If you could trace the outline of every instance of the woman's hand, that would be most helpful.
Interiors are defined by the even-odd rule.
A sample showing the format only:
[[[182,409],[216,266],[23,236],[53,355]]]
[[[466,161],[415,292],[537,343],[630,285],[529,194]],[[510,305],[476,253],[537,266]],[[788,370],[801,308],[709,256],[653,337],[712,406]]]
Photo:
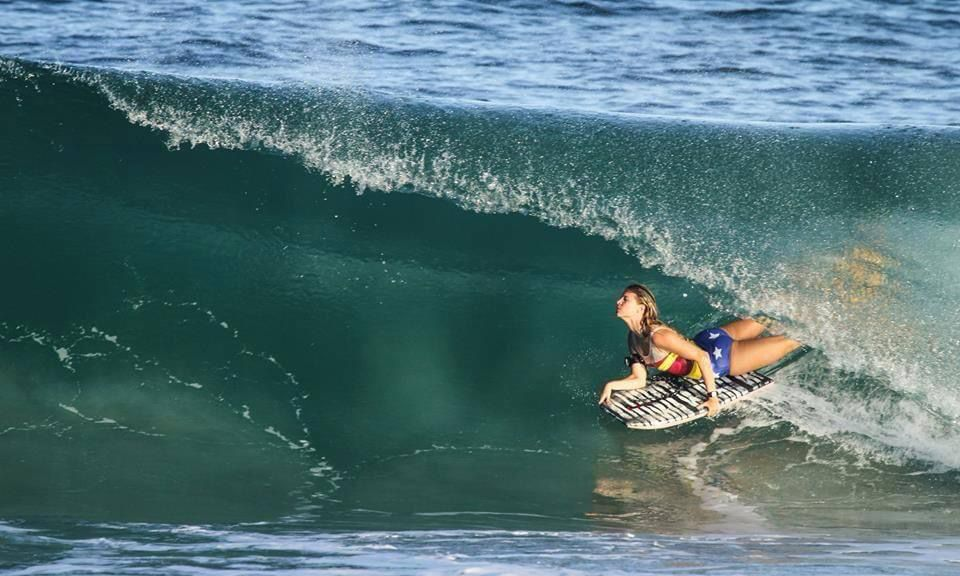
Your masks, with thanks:
[[[612,382],[608,382],[603,388],[601,392],[598,404],[603,405],[609,401],[613,391],[612,386]]]
[[[642,364],[636,363],[631,366],[631,374],[625,378],[608,382],[604,386],[600,394],[599,404],[606,404],[610,399],[613,391],[618,390],[630,390],[646,387],[647,377],[646,371]]]
[[[708,416],[714,416],[718,412],[719,408],[719,400],[715,396],[709,398],[703,403],[698,406],[698,408],[706,407],[708,411]]]

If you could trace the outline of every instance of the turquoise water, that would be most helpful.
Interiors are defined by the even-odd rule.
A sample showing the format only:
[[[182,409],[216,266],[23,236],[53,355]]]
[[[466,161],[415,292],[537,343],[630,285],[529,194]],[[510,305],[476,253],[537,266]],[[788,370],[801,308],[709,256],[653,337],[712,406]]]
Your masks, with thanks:
[[[0,59],[0,453],[0,571],[7,573],[198,573],[206,571],[318,573],[609,573],[946,574],[956,570],[958,551],[957,348],[960,136],[947,118],[896,102],[865,108],[845,99],[845,89],[823,95],[820,108],[767,102],[748,118],[740,96],[711,106],[704,96],[720,78],[709,72],[693,94],[675,96],[682,117],[640,115],[626,103],[642,85],[614,79],[607,106],[577,97],[560,107],[567,90],[491,82],[486,99],[450,89],[457,79],[429,65],[448,56],[428,52],[367,58],[354,76],[331,74],[332,58],[310,60],[279,33],[296,22],[264,19],[260,55],[244,51],[258,39],[219,44],[210,61],[161,57],[199,43],[147,41],[172,24],[169,16],[67,2],[71,20],[24,2],[0,7],[8,15]],[[652,286],[667,322],[688,333],[742,314],[768,314],[815,350],[780,372],[771,392],[715,419],[657,433],[629,432],[596,409],[596,388],[621,372],[625,328],[612,312],[621,288],[634,280]],[[706,17],[767,28],[775,41],[810,7],[797,3],[782,15],[698,16],[682,6],[660,13],[658,33],[682,43],[668,24]],[[208,36],[239,34],[256,4],[239,3],[235,12],[196,8]],[[496,9],[519,30],[536,31],[522,16],[570,8],[534,5]],[[106,18],[130,31],[103,45],[81,32]],[[418,25],[386,20],[383,34],[416,44]],[[526,53],[504,61],[511,73],[531,75],[539,64]],[[326,30],[336,39],[353,24],[375,30],[365,12]],[[639,16],[611,5],[610,25],[626,31]],[[454,3],[447,8],[479,23],[487,8]],[[927,70],[950,68],[949,54],[925,53]],[[458,74],[483,68],[464,50]],[[900,49],[915,44],[912,35],[887,31]],[[947,94],[932,84],[924,94],[931,103]],[[832,15],[851,24],[852,2]],[[660,68],[664,81],[687,76]]]

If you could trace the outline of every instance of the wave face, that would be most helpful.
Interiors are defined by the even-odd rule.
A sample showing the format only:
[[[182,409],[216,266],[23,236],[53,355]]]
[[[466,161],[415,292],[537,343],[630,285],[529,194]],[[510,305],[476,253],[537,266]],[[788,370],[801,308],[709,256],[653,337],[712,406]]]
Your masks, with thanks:
[[[909,526],[943,523],[955,497],[960,386],[957,381],[960,221],[960,134],[950,129],[696,122],[468,106],[438,106],[366,92],[193,79],[0,60],[0,191],[0,252],[5,281],[0,286],[0,459],[19,463],[0,482],[0,511],[8,515],[68,514],[116,519],[248,519],[300,512],[376,525],[376,513],[411,515],[430,526],[508,524],[525,515],[562,523],[589,517],[638,523],[661,530],[699,524],[707,488],[677,483],[677,457],[697,475],[727,479],[725,487],[765,510],[761,517],[813,526],[832,525],[843,508],[850,526],[874,521],[853,511],[888,506],[910,516]],[[594,387],[619,372],[624,328],[611,314],[620,289],[633,279],[653,287],[667,321],[687,332],[743,314],[769,314],[818,351],[781,373],[778,391],[740,412],[675,433],[628,439],[596,415]],[[890,502],[908,480],[917,499]],[[647,492],[627,485],[649,470]],[[639,506],[652,510],[643,520],[623,511]]]

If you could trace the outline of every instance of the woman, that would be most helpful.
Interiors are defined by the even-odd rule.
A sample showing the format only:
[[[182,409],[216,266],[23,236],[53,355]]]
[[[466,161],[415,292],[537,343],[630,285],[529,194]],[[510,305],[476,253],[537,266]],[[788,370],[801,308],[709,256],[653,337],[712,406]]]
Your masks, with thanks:
[[[773,363],[800,346],[800,342],[781,336],[759,337],[765,326],[749,318],[740,319],[720,327],[706,329],[697,334],[692,342],[661,321],[653,294],[644,285],[634,284],[626,288],[616,305],[617,315],[629,326],[628,339],[630,374],[624,379],[607,382],[600,395],[600,404],[608,401],[613,391],[641,388],[646,385],[646,366],[675,375],[704,379],[709,398],[699,407],[706,407],[710,416],[716,414],[719,404],[715,389],[715,377],[742,374]]]

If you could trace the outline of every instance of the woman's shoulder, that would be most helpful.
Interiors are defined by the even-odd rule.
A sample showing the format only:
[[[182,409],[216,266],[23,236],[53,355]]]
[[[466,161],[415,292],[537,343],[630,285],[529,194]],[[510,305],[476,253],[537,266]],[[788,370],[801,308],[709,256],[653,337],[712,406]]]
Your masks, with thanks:
[[[664,324],[659,324],[650,328],[651,337],[654,341],[658,340],[657,335],[660,334],[675,333],[673,334],[681,335],[677,330],[668,325]]]

